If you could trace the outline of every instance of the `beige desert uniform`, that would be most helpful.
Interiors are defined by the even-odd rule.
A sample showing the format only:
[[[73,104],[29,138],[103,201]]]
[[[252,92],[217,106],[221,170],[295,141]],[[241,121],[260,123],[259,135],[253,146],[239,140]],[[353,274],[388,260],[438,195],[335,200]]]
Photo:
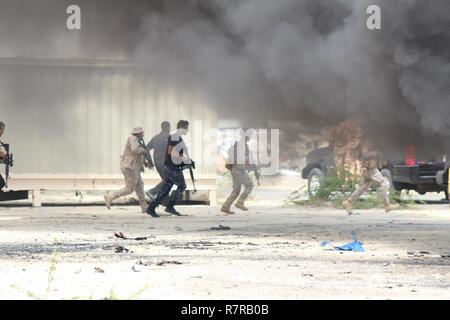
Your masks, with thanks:
[[[145,211],[147,207],[144,191],[144,184],[141,176],[141,172],[144,172],[144,158],[143,154],[147,152],[139,143],[137,137],[132,134],[127,140],[121,160],[121,170],[125,179],[125,187],[115,192],[110,195],[110,201],[130,194],[135,191],[139,201],[139,203],[143,211]],[[136,129],[132,133],[139,133]]]
[[[344,169],[352,174],[360,175],[363,169],[361,165],[361,159],[359,159],[361,150],[361,146],[363,143],[363,131],[359,122],[355,120],[350,119],[341,123],[330,131],[330,146],[332,146],[335,157],[335,162],[336,168]]]
[[[371,151],[371,147],[367,143],[363,143],[361,147],[362,171],[362,176],[357,188],[349,198],[348,200],[351,204],[358,199],[366,192],[367,192],[371,185],[374,184],[378,186],[378,191],[379,195],[382,200],[386,209],[390,206],[389,198],[389,194],[390,184],[388,179],[382,175],[379,170],[380,164],[378,151]]]
[[[230,195],[223,205],[222,209],[229,210],[234,201],[237,199],[236,206],[238,207],[245,208],[244,203],[251,193],[254,187],[253,182],[247,172],[247,164],[252,160],[246,143],[245,146],[239,145],[244,142],[237,142],[229,149],[228,153],[231,170],[230,168],[232,179],[233,187],[232,191]],[[245,150],[245,156],[244,163],[238,163],[240,162],[237,156],[238,150],[242,150],[240,149]],[[241,195],[241,186],[244,185],[245,188]]]

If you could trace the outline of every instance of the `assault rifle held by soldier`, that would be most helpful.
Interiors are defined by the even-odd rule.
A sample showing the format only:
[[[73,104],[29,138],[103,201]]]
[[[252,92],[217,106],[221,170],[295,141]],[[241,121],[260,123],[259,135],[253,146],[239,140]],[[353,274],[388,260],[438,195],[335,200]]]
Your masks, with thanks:
[[[190,164],[184,164],[184,163],[178,167],[182,170],[189,169],[191,179],[194,189],[193,193],[195,194],[197,191],[195,183],[195,179],[193,170],[196,170],[195,163],[191,158],[190,160]]]
[[[154,168],[154,164],[152,160],[152,158],[149,151],[147,150],[146,145],[143,139],[138,139],[139,145],[144,148],[144,149],[148,151],[145,153],[143,153],[144,161],[144,166],[149,169],[153,169]]]
[[[257,182],[257,185],[260,186],[260,181],[261,173],[259,167],[255,164],[249,164],[247,167],[247,171],[250,172],[254,172],[255,177]]]

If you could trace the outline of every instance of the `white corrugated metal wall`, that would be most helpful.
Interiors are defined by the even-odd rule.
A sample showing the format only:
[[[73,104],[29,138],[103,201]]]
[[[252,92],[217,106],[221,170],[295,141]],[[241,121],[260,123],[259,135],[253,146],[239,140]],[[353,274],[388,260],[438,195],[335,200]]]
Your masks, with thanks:
[[[91,174],[106,175],[120,173],[119,162],[124,143],[132,127],[143,126],[146,131],[146,142],[153,135],[159,132],[161,120],[171,121],[173,129],[179,119],[187,119],[192,123],[189,138],[191,156],[200,163],[196,173],[200,175],[212,175],[216,172],[214,163],[207,164],[202,160],[215,157],[212,147],[206,148],[202,141],[203,131],[216,127],[217,116],[214,109],[205,105],[198,94],[163,85],[149,73],[133,68],[70,66],[37,66],[9,65],[0,67],[0,120],[7,122],[7,132],[2,140],[11,143],[16,161],[14,174]]]

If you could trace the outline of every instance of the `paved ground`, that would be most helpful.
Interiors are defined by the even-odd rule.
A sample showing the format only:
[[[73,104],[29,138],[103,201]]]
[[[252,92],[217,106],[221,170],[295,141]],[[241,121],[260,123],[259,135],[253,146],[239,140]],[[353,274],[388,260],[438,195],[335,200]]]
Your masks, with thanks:
[[[30,208],[0,208],[0,299],[38,298],[61,299],[100,299],[107,298],[130,299],[383,299],[450,299],[450,211],[448,205],[428,204],[388,214],[380,210],[363,210],[352,216],[346,215],[343,211],[331,209],[297,208],[277,206],[254,206],[248,214],[240,212],[233,216],[222,216],[216,207],[182,207],[185,217],[164,216],[159,219],[152,219],[138,212],[137,207],[115,207],[110,211],[101,207]],[[365,253],[339,252],[325,249],[319,245],[324,240],[337,244],[348,243],[348,230],[354,230],[366,249]],[[141,241],[117,239],[113,234],[120,231],[130,237],[148,237]],[[209,230],[220,225],[229,226],[231,230]],[[131,251],[117,253],[120,245]]]

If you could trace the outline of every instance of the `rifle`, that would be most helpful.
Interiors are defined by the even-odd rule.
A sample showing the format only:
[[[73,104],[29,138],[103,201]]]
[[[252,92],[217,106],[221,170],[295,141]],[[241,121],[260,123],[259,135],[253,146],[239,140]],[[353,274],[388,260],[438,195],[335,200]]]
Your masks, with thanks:
[[[8,188],[8,180],[10,172],[10,167],[13,167],[14,163],[13,156],[13,154],[10,154],[10,146],[9,144],[5,144],[1,142],[0,141],[0,146],[1,146],[5,149],[6,153],[6,155],[0,162],[1,163],[5,164],[5,187]]]
[[[148,169],[152,169],[154,166],[154,164],[151,157],[150,153],[147,149],[145,143],[143,139],[138,139],[138,141],[141,147],[143,147],[146,151],[147,152],[143,154],[144,156],[144,166],[148,168]]]
[[[186,164],[184,163],[179,166],[180,169],[182,170],[189,169],[191,180],[193,184],[194,189],[193,193],[196,193],[197,191],[195,183],[194,173],[193,170],[196,169],[195,164],[195,163],[191,158],[190,160],[190,164]]]
[[[249,164],[247,167],[247,171],[250,172],[254,172],[255,176],[255,177],[257,181],[258,186],[260,186],[260,178],[261,174],[259,168],[256,164]]]

